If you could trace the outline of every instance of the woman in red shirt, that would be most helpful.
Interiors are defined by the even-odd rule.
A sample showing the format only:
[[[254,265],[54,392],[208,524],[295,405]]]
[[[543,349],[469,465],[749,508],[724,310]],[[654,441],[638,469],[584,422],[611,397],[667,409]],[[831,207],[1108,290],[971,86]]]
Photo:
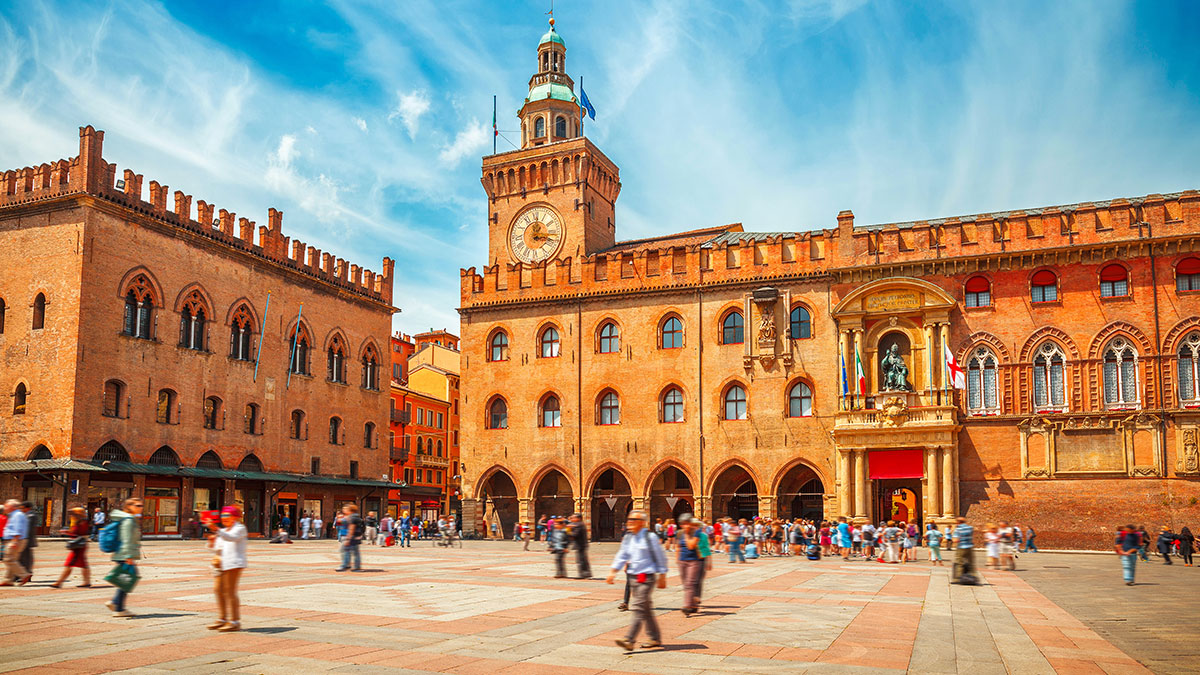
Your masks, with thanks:
[[[90,527],[85,509],[81,507],[77,507],[69,509],[70,526],[62,530],[62,534],[72,538],[67,543],[68,555],[59,578],[55,583],[51,584],[51,588],[60,588],[70,575],[73,568],[80,568],[84,580],[80,587],[90,587],[90,569],[86,556]]]

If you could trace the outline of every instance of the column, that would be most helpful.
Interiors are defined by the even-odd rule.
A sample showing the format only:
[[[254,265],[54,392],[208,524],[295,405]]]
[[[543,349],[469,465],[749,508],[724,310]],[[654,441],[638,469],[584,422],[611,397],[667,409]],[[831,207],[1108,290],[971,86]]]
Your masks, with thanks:
[[[646,511],[648,503],[648,498],[641,496],[632,496],[632,509],[637,510]]]
[[[932,324],[927,323],[923,325],[923,332],[927,350],[927,362],[925,370],[926,382],[925,390],[930,393],[936,388],[934,376],[937,350],[934,341],[934,333]],[[929,405],[934,397],[927,395],[928,397],[923,405]]]
[[[867,451],[863,449],[855,450],[855,481],[854,486],[855,504],[854,515],[855,519],[868,519],[868,496],[870,492],[868,488],[868,480]]]
[[[703,495],[699,495],[694,498],[695,515],[706,523],[711,523],[710,512],[711,507],[710,502],[710,497]]]
[[[926,447],[925,452],[926,496],[925,501],[926,507],[925,520],[928,521],[941,515],[942,506],[941,499],[941,485],[939,467],[939,447]]]
[[[847,410],[853,408],[849,402],[849,395],[842,390],[841,374],[841,368],[846,367],[846,381],[848,386],[853,376],[853,358],[851,350],[851,335],[849,330],[843,329],[839,331],[839,350],[842,361],[838,365],[838,373],[837,371],[839,397],[841,401],[840,409]]]
[[[527,498],[518,498],[518,521],[525,520],[529,520],[531,523],[536,521],[534,510],[534,500]]]
[[[853,480],[851,471],[849,451],[839,451],[838,456],[838,513],[835,515],[848,515],[852,508],[851,500],[852,496],[851,485]]]
[[[952,447],[940,448],[942,469],[941,478],[942,517],[947,518],[957,517],[956,490],[957,477],[955,457],[956,449]]]
[[[762,495],[760,494],[758,498],[759,506],[759,515],[765,518],[773,519],[776,518],[776,497],[773,495]]]

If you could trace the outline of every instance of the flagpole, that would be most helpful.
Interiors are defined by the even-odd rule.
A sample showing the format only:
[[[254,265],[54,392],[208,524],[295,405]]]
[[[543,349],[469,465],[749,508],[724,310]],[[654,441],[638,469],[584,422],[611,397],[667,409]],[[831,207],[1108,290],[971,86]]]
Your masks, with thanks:
[[[493,155],[497,153],[497,140],[498,135],[497,126],[497,97],[495,94],[493,97]]]
[[[267,313],[269,312],[269,305],[271,297],[271,292],[268,290],[260,328],[260,337],[257,351],[256,352],[255,366],[253,380],[255,383],[257,380],[257,374],[261,357],[261,351],[265,330]]]
[[[579,117],[580,123],[580,137],[584,136],[584,119],[587,113],[581,103],[580,108],[580,113]],[[583,77],[581,74],[580,79],[581,97],[583,90]]]
[[[290,388],[290,381],[293,370],[293,367],[301,324],[303,304],[301,302],[293,335],[288,367],[288,377],[285,385],[285,389]]]

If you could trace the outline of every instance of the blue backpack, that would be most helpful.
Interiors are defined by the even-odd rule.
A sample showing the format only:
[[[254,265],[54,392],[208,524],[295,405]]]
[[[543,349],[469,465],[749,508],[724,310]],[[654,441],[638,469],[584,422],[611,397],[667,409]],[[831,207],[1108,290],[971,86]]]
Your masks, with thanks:
[[[120,526],[122,521],[118,520],[114,520],[103,527],[100,531],[98,537],[98,545],[101,552],[108,553],[114,553],[119,550],[121,543]]]

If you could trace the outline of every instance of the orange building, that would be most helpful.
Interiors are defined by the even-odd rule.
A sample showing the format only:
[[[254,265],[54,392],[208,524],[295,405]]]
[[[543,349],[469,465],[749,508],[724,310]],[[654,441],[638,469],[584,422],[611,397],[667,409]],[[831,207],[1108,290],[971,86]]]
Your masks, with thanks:
[[[0,495],[36,501],[45,528],[63,523],[64,507],[113,508],[131,494],[146,499],[143,531],[154,536],[186,533],[200,511],[240,503],[251,531],[261,532],[286,513],[295,524],[301,511],[320,511],[328,521],[343,501],[377,509],[388,486],[388,454],[377,430],[385,429],[388,408],[379,373],[391,323],[393,261],[385,258],[379,275],[283,235],[281,212],[271,208],[265,227],[176,191],[168,208],[168,187],[107,163],[102,154],[103,133],[84,127],[77,157],[1,174],[0,189],[0,388],[12,394],[12,407],[0,414]]]
[[[858,225],[846,210],[829,227],[805,232],[746,232],[737,224],[627,242],[616,241],[615,202],[622,187],[616,165],[574,127],[579,110],[565,66],[566,46],[552,27],[538,45],[538,66],[521,112],[523,148],[482,159],[490,228],[488,265],[461,271],[463,520],[481,532],[496,522],[508,537],[517,519],[583,511],[597,537],[615,537],[628,508],[648,508],[652,515],[848,517],[863,521],[897,517],[924,522],[1010,520],[1034,525],[1046,545],[1106,547],[1113,527],[1130,520],[1179,526],[1200,517],[1200,372],[1200,192],[1187,192],[877,225]]]

